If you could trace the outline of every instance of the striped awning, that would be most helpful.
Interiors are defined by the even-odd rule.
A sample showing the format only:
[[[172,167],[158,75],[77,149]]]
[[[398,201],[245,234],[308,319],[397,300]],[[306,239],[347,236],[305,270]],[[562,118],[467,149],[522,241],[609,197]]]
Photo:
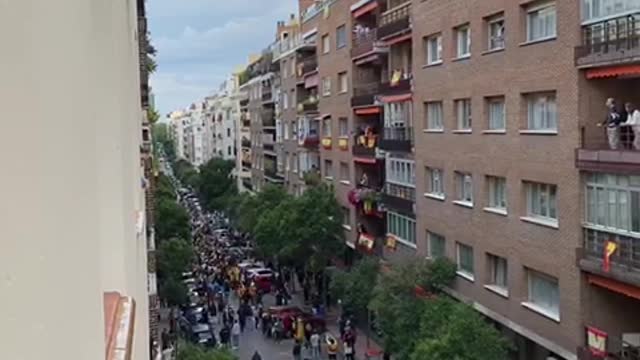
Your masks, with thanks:
[[[355,109],[355,114],[358,115],[371,115],[380,114],[381,110],[379,106],[371,106],[369,107],[359,108]]]
[[[613,66],[590,69],[586,70],[586,79],[606,78],[624,76],[635,76],[640,77],[640,65],[624,65],[622,66]]]
[[[631,297],[640,300],[640,288],[630,285],[611,279],[592,274],[588,274],[588,283],[599,286],[607,289],[611,291]]]
[[[385,45],[388,46],[389,46],[400,43],[401,42],[409,40],[412,38],[412,34],[410,33],[403,35],[398,37],[392,38],[386,41],[385,40]]]
[[[409,93],[408,94],[394,95],[386,96],[382,96],[380,99],[381,102],[386,103],[402,102],[411,100],[412,99],[412,95],[413,94]]]
[[[377,160],[374,158],[355,157],[353,158],[354,162],[364,164],[375,164]]]
[[[357,18],[366,14],[370,12],[378,7],[378,2],[376,1],[370,1],[370,2],[353,11],[353,18]]]

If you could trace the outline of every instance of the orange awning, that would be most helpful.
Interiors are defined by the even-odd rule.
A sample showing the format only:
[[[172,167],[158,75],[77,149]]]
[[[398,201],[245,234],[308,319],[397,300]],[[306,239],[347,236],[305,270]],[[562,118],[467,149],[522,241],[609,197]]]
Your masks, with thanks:
[[[380,107],[376,106],[372,106],[372,107],[359,108],[355,110],[355,114],[358,115],[369,115],[380,114],[381,110]]]
[[[384,103],[402,102],[411,100],[413,94],[409,93],[407,94],[396,95],[388,96],[382,96],[380,100]]]
[[[640,300],[640,288],[630,285],[611,279],[591,274],[588,274],[588,283],[599,286],[607,289],[611,291],[615,292]]]
[[[378,1],[374,1],[370,3],[359,8],[353,12],[353,18],[357,18],[377,8],[378,6]]]
[[[603,78],[623,76],[628,75],[633,75],[640,76],[640,65],[625,65],[621,66],[613,66],[591,69],[586,70],[586,78],[589,79]]]
[[[375,164],[377,160],[374,158],[368,158],[358,157],[354,157],[354,162],[358,163],[369,164]]]
[[[385,40],[385,45],[389,46],[405,41],[409,40],[412,38],[412,34],[410,33],[394,38],[390,39],[386,41]]]

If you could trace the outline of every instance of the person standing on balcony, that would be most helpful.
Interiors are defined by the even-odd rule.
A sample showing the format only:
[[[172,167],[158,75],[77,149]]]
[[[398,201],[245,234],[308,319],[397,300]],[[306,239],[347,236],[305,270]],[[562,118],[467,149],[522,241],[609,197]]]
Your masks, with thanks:
[[[608,112],[607,116],[603,124],[599,124],[600,126],[604,125],[606,127],[608,143],[611,150],[617,150],[619,146],[620,138],[620,125],[623,120],[622,114],[616,109],[616,103],[614,98],[608,98],[605,104],[607,106]]]
[[[622,123],[621,126],[628,126],[632,128],[633,134],[633,148],[636,150],[640,150],[640,110],[637,109],[633,103],[627,102],[625,105],[625,110],[627,113],[627,117],[626,122]]]

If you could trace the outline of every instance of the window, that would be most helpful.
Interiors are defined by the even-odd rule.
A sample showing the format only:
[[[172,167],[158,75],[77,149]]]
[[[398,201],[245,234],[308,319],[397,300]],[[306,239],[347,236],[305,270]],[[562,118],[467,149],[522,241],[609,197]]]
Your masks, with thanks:
[[[328,34],[326,34],[322,36],[322,53],[325,54],[329,53],[330,51],[330,39]]]
[[[384,117],[385,127],[411,127],[411,109],[412,101],[406,101],[402,102],[384,103]]]
[[[470,28],[468,24],[459,27],[455,29],[456,36],[457,50],[457,57],[462,58],[469,57],[471,53],[471,39]]]
[[[291,130],[292,138],[295,139],[297,138],[298,134],[298,124],[296,120],[292,120],[291,123]]]
[[[599,173],[587,174],[586,181],[586,210],[585,212],[587,225],[605,230],[611,229],[619,232],[630,233],[640,233],[640,176],[635,176],[619,175]]]
[[[322,90],[323,96],[327,96],[331,95],[331,78],[329,77],[324,77],[322,80]]]
[[[416,223],[414,219],[413,219],[391,211],[387,211],[387,233],[393,235],[399,242],[412,247],[416,247]]]
[[[325,177],[328,178],[333,179],[333,165],[331,160],[325,160],[324,163]]]
[[[283,92],[283,108],[284,110],[288,109],[289,97],[289,95],[286,91],[284,94]]]
[[[583,0],[582,15],[583,22],[600,19],[602,20],[613,17],[625,14],[625,13],[640,10],[640,3],[636,0]]]
[[[297,153],[293,153],[292,156],[292,163],[293,161],[292,167],[292,171],[295,173],[297,173],[299,168],[299,162]]]
[[[330,137],[332,136],[331,125],[331,119],[330,117],[326,117],[322,119],[322,123],[323,137]]]
[[[488,112],[488,130],[505,130],[505,97],[491,97],[486,100]]]
[[[444,191],[443,178],[443,173],[441,169],[430,168],[426,168],[427,180],[426,178],[427,189],[427,193],[434,196],[444,199],[445,195]]]
[[[346,26],[344,25],[340,25],[336,30],[336,49],[339,49],[346,46],[347,41]]]
[[[457,262],[458,274],[469,280],[474,281],[474,268],[473,247],[460,243],[456,243],[456,252]]]
[[[342,222],[343,226],[348,227],[350,230],[350,209],[347,207],[342,207]]]
[[[348,123],[348,119],[346,118],[340,118],[338,119],[339,123],[339,136],[342,137],[348,137],[349,135]]]
[[[347,74],[346,72],[342,72],[338,74],[338,78],[339,90],[340,93],[344,93],[348,92],[348,83]]]
[[[386,178],[386,182],[392,183],[405,186],[411,187],[415,187],[415,162],[411,160],[391,158],[388,158],[386,162],[387,169]]]
[[[442,34],[437,34],[425,38],[425,49],[426,53],[425,56],[426,60],[426,64],[429,65],[438,64],[442,62]]]
[[[455,106],[457,121],[457,130],[471,131],[472,127],[471,104],[471,99],[460,99],[455,101]]]
[[[231,136],[231,132],[230,128],[227,128],[227,137],[230,137]]]
[[[527,216],[544,220],[547,220],[557,224],[557,218],[558,218],[556,205],[557,189],[556,185],[530,182],[526,182],[525,185],[527,196]]]
[[[443,105],[441,101],[437,101],[435,102],[428,102],[425,104],[426,124],[426,130],[444,130],[443,123]]]
[[[349,183],[350,181],[349,167],[348,164],[344,162],[340,162],[340,179],[342,182],[346,182]]]
[[[473,205],[473,192],[472,175],[468,173],[456,172],[455,175],[456,179],[457,193],[457,201],[471,206]]]
[[[290,74],[291,76],[295,76],[296,72],[296,64],[294,59],[291,59],[290,64],[291,69],[290,70]],[[292,91],[293,93],[293,90]]]
[[[556,8],[554,2],[547,3],[537,6],[533,6],[527,9],[527,41],[534,41],[552,38],[556,37]]]
[[[503,295],[508,296],[508,266],[507,259],[497,256],[491,254],[487,254],[487,258],[489,267],[489,288],[495,291],[497,291]]]
[[[558,321],[560,317],[560,305],[558,280],[551,276],[533,270],[527,269],[528,281],[528,302],[522,304],[533,310],[541,313]]]
[[[288,75],[288,73],[287,73],[289,68],[287,66],[287,60],[283,60],[282,63],[283,71],[282,69],[283,74],[282,74],[285,79]]]
[[[507,206],[506,189],[506,179],[502,177],[487,176],[488,189],[489,199],[488,203],[490,208],[502,210],[506,211]]]
[[[502,16],[487,20],[488,27],[487,31],[488,37],[488,50],[497,50],[504,49],[505,45],[505,25],[504,18]]]
[[[231,153],[231,146],[228,146],[227,151],[227,153],[230,157]]]
[[[433,259],[445,257],[446,253],[445,244],[445,237],[441,235],[427,231],[428,253],[427,257]]]
[[[526,95],[528,116],[528,129],[533,130],[540,130],[557,131],[556,97],[554,93],[535,93]]]

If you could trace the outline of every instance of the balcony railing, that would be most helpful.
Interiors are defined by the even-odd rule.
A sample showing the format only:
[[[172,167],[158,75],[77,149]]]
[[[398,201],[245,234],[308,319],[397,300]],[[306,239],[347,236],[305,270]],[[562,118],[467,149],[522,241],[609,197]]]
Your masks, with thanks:
[[[378,39],[377,34],[377,29],[373,28],[373,29],[366,28],[359,31],[354,34],[353,37],[351,52],[351,57],[356,58],[366,54],[372,52],[376,49],[382,49],[381,45],[376,43]]]
[[[352,154],[355,156],[370,157],[374,157],[376,153],[376,148],[378,144],[378,138],[376,134],[372,134],[366,135],[364,134],[356,136],[354,140],[354,144],[352,148]]]
[[[412,147],[413,141],[413,129],[410,127],[384,127],[383,137],[381,140],[379,147],[385,150],[396,151],[410,152]]]
[[[298,112],[305,113],[314,113],[318,111],[318,102],[317,98],[309,98],[305,100],[298,104]]]
[[[381,88],[380,82],[373,82],[371,83],[358,84],[354,86],[353,95],[351,99],[351,106],[354,107],[371,105],[375,104],[376,96],[380,94]]]
[[[392,183],[385,183],[384,192],[382,198],[383,203],[388,207],[406,214],[414,214],[415,212],[414,208],[415,202],[415,188],[405,186]]]
[[[262,125],[265,127],[274,127],[275,125],[275,111],[271,109],[266,109],[268,110],[262,110],[261,117],[262,115]]]
[[[273,94],[271,88],[266,89],[265,87],[262,91],[262,95],[261,98],[262,102],[270,102],[274,101]]]
[[[302,77],[312,72],[316,71],[318,67],[318,63],[316,55],[302,60],[298,63],[297,68],[297,75],[298,77]]]
[[[619,265],[624,272],[633,271],[640,272],[640,238],[620,235],[607,232],[590,229],[585,229],[584,238],[584,245],[585,255],[589,258],[597,260],[602,260],[605,246],[608,241],[614,241],[617,245],[617,249],[610,258],[612,268]]]
[[[411,7],[411,1],[407,1],[406,3],[401,5],[382,14],[379,27],[377,31],[377,38],[382,39],[387,38],[393,35],[409,31],[411,27],[410,19]]]
[[[402,78],[394,82],[390,81],[382,83],[379,90],[380,94],[385,95],[392,95],[403,94],[408,93],[412,91],[412,74],[406,74],[401,76]]]
[[[584,67],[615,64],[621,64],[640,60],[640,12],[591,24],[583,27],[582,32],[582,45],[576,48],[575,54],[576,58],[576,65],[580,67]]]
[[[636,142],[631,126],[622,126],[618,127],[618,141],[609,144],[606,127],[597,127],[594,125],[581,128],[581,147],[576,150],[576,164],[577,168],[588,171],[638,171],[640,168],[640,139]]]
[[[320,138],[317,131],[314,133],[310,133],[305,135],[301,133],[301,137],[299,141],[299,145],[310,149],[317,149],[319,145],[320,141]]]

